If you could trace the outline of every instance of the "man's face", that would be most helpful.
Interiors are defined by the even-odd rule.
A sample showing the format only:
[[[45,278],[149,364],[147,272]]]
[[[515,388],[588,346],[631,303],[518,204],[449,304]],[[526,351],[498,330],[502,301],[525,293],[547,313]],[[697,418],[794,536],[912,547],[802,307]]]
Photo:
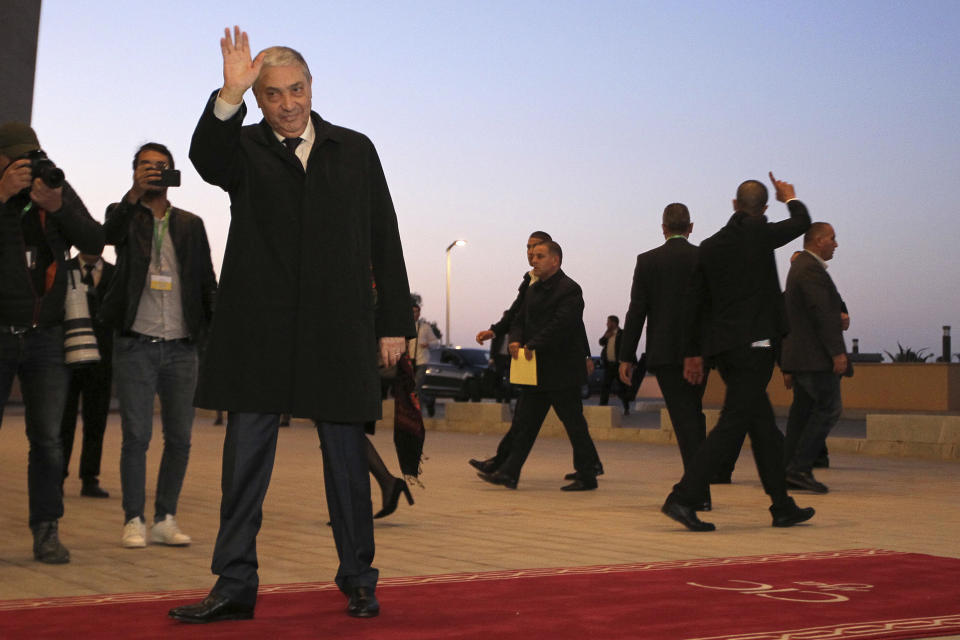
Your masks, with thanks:
[[[618,323],[613,320],[608,318],[607,321],[607,329],[611,331],[615,330],[618,326]]]
[[[530,237],[526,245],[527,252],[528,264],[533,268],[533,252],[535,247],[544,242],[542,239],[534,237]]]
[[[163,153],[152,149],[145,149],[138,154],[134,176],[143,175],[144,172],[151,169],[158,170],[169,168],[170,164],[170,158]],[[149,192],[152,193],[161,193],[166,191],[166,187],[152,187]],[[158,173],[151,181],[159,178]]]
[[[285,137],[300,137],[306,128],[312,106],[311,82],[307,80],[303,69],[297,65],[263,67],[255,86],[255,97],[264,117],[273,130]]]
[[[532,249],[532,255],[530,258],[530,264],[533,269],[534,274],[539,279],[544,280],[550,278],[559,270],[560,260],[558,256],[550,254],[545,245],[539,244]]]
[[[818,236],[816,240],[816,244],[814,250],[824,261],[828,261],[832,259],[835,250],[838,246],[835,235],[835,232],[832,226],[828,226],[823,233]]]
[[[420,316],[420,308],[416,306],[412,307],[413,318],[415,322],[419,320]]]

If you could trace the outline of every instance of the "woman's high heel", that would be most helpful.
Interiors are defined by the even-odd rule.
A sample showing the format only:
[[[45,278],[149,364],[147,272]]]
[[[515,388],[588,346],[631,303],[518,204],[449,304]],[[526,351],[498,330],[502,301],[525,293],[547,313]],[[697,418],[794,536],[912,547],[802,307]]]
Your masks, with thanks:
[[[384,496],[383,508],[373,516],[376,519],[385,517],[393,513],[397,509],[399,502],[400,494],[404,494],[409,505],[414,505],[414,500],[407,484],[405,480],[401,479],[397,479],[393,484],[393,488],[389,496]]]

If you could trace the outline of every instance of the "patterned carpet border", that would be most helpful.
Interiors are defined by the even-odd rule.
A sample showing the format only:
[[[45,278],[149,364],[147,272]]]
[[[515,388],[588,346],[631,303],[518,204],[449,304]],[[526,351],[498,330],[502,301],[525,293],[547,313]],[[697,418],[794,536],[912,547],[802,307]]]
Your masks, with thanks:
[[[952,634],[960,628],[960,615],[949,616],[929,617],[866,622],[778,631],[714,636],[695,638],[689,640],[842,640],[853,640],[866,637],[875,638],[886,635],[902,637],[903,632],[923,632],[926,638],[934,631],[942,631],[942,635]]]
[[[564,575],[593,574],[668,570],[672,569],[757,564],[861,557],[906,555],[902,552],[877,549],[853,549],[849,550],[764,555],[724,558],[710,558],[670,561],[642,562],[629,564],[491,571],[475,573],[460,573],[420,576],[384,578],[378,582],[378,588],[415,585],[518,579]],[[0,601],[0,611],[53,608],[75,606],[91,606],[140,602],[184,600],[205,597],[210,589],[197,589],[146,593],[106,594]],[[852,625],[848,635],[836,635],[836,630],[831,631],[835,635],[817,635],[817,629],[806,630],[812,635],[798,635],[798,629],[783,635],[758,634],[750,635],[717,636],[697,640],[801,640],[818,640],[822,638],[857,638],[855,627],[868,625]],[[311,582],[261,586],[258,595],[334,590],[338,588],[333,582]],[[945,629],[960,626],[960,620],[949,617],[937,620]],[[897,625],[922,624],[930,623],[928,619],[890,621],[884,624]]]

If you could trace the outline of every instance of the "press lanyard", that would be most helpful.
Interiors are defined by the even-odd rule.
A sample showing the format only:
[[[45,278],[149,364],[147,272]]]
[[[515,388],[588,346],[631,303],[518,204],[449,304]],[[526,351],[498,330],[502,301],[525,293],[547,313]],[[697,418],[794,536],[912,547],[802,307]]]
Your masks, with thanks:
[[[160,221],[154,224],[153,231],[154,254],[154,258],[158,265],[161,263],[161,255],[163,240],[168,228],[171,207],[168,207]]]

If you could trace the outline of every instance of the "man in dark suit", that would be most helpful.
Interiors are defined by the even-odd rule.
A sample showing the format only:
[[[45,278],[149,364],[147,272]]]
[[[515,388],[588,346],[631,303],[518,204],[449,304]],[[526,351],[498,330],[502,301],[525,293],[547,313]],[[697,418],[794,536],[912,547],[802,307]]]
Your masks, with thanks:
[[[61,435],[63,443],[63,478],[68,477],[68,469],[74,443],[79,404],[82,397],[82,410],[83,432],[79,474],[82,484],[80,496],[102,498],[109,498],[109,493],[100,487],[99,482],[103,441],[110,404],[112,377],[113,330],[97,318],[105,294],[111,283],[115,267],[100,256],[81,253],[67,263],[69,268],[81,270],[81,281],[87,286],[87,301],[100,355],[98,362],[73,368],[61,425]]]
[[[630,384],[636,360],[636,352],[645,321],[648,327],[646,346],[646,368],[655,374],[670,416],[685,471],[689,469],[695,453],[706,437],[705,417],[702,411],[702,399],[706,383],[706,374],[700,383],[691,386],[683,377],[683,355],[681,332],[683,297],[697,263],[698,248],[687,240],[693,229],[688,209],[683,203],[671,203],[663,210],[661,227],[665,240],[664,244],[637,257],[620,353],[619,377],[624,384]],[[708,510],[712,506],[708,489],[696,498],[696,509]]]
[[[522,347],[528,360],[536,356],[537,385],[522,388],[514,420],[516,431],[507,457],[495,471],[478,473],[479,477],[490,483],[516,488],[521,469],[532,448],[544,420],[551,405],[564,425],[574,450],[575,476],[572,483],[561,488],[566,492],[597,489],[596,471],[600,468],[600,461],[583,415],[580,389],[586,381],[586,370],[583,364],[582,319],[584,304],[580,286],[561,271],[562,249],[555,242],[547,241],[534,246],[531,262],[536,282],[530,285],[512,322],[509,334],[509,348],[512,358],[516,360]]]
[[[794,398],[788,419],[785,446],[786,481],[789,487],[826,494],[828,487],[814,478],[812,471],[814,463],[824,449],[826,437],[842,413],[840,378],[847,370],[848,363],[843,335],[843,304],[839,293],[827,270],[827,261],[831,260],[837,245],[834,228],[828,223],[815,222],[804,235],[804,250],[792,262],[786,282],[785,299],[790,331],[784,340],[781,367],[785,374],[785,381],[793,390]]]
[[[754,456],[763,486],[772,501],[773,526],[791,526],[813,517],[813,508],[800,509],[786,491],[783,462],[783,438],[776,425],[773,410],[766,392],[781,341],[788,327],[773,251],[804,233],[810,224],[810,217],[791,184],[773,179],[777,199],[787,204],[790,218],[773,224],[763,215],[767,207],[768,191],[761,181],[749,180],[740,185],[733,203],[735,212],[725,227],[701,243],[698,264],[687,292],[684,315],[684,378],[693,385],[704,383],[704,357],[711,358],[727,386],[724,404],[718,423],[695,454],[692,463],[661,508],[664,514],[694,531],[713,531],[715,525],[699,520],[694,509],[720,465],[731,458],[744,432],[750,435]]]
[[[604,374],[600,392],[599,405],[604,406],[608,405],[611,389],[621,401],[625,415],[629,415],[629,401],[630,383],[619,384],[619,355],[621,347],[621,341],[623,333],[619,325],[619,317],[611,314],[607,319],[607,327],[605,332],[598,341],[601,346],[601,359],[604,369]]]
[[[373,567],[374,539],[364,424],[381,417],[378,353],[386,367],[395,365],[406,348],[405,339],[415,337],[408,284],[395,211],[375,147],[366,136],[323,120],[312,108],[312,79],[305,59],[288,47],[271,47],[252,58],[247,34],[236,27],[221,39],[224,86],[211,95],[192,138],[190,157],[201,177],[230,193],[231,221],[214,319],[200,371],[197,405],[228,410],[223,459],[221,519],[212,565],[218,580],[204,601],[170,610],[171,617],[188,623],[253,618],[258,586],[256,539],[275,457],[280,413],[314,420],[321,443],[326,499],[339,561],[335,582],[347,599],[346,614],[355,617],[375,617],[381,608],[374,594],[379,572]],[[243,96],[250,87],[265,118],[258,124],[243,126]]]

